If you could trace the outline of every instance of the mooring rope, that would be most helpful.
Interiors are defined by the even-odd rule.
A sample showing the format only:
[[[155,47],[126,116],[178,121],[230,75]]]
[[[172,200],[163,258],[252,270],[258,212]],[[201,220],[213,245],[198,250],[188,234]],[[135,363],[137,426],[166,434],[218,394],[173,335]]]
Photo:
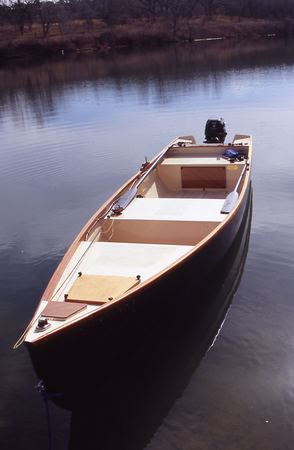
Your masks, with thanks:
[[[45,405],[46,419],[47,423],[48,437],[48,450],[53,450],[52,429],[51,419],[50,415],[49,404],[48,400],[55,397],[59,397],[63,396],[63,393],[48,393],[45,388],[43,381],[41,379],[35,387],[35,388],[39,394],[40,393]]]

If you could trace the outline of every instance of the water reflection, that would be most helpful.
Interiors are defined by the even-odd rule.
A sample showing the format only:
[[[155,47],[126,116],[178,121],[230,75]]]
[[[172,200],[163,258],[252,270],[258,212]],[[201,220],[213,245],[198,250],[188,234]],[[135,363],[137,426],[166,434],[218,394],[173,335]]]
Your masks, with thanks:
[[[0,128],[1,132],[0,199],[1,222],[0,229],[0,322],[2,334],[0,353],[0,449],[39,448],[47,444],[44,408],[33,388],[37,381],[24,348],[12,353],[11,348],[31,316],[42,290],[65,250],[83,224],[104,200],[139,168],[146,155],[150,158],[177,134],[187,135],[193,133],[201,142],[206,118],[223,115],[226,120],[230,140],[234,132],[248,132],[254,136],[253,176],[255,199],[250,247],[242,280],[224,326],[214,346],[191,377],[193,381],[165,418],[148,447],[163,450],[181,446],[185,441],[185,450],[225,448],[229,450],[258,448],[264,450],[293,449],[294,429],[291,420],[294,413],[293,389],[294,315],[293,292],[293,194],[292,183],[294,162],[292,117],[294,108],[294,78],[293,43],[269,40],[250,43],[223,42],[164,49],[143,54],[127,52],[115,55],[54,61],[33,65],[8,66],[0,69]],[[66,449],[68,413],[51,405],[53,423],[54,449]],[[146,440],[160,421],[153,401],[154,412],[144,416],[142,399],[140,417],[147,422]],[[271,429],[264,421],[265,410],[271,417]],[[279,446],[280,429],[284,432],[283,442]],[[141,420],[138,433],[145,433]],[[131,441],[132,431],[124,420]],[[20,405],[27,405],[25,415]],[[174,379],[183,379],[178,373]],[[178,394],[171,392],[172,400]]]
[[[46,420],[44,406],[40,397],[34,389],[37,379],[30,362],[25,348],[21,347],[18,352],[12,351],[12,345],[20,330],[24,328],[35,308],[35,301],[40,295],[45,286],[48,277],[56,266],[59,258],[32,258],[22,251],[22,246],[16,243],[8,248],[1,249],[0,254],[1,271],[0,276],[0,319],[1,323],[0,374],[0,448],[4,450],[9,449],[15,450],[29,448],[33,449],[46,448],[48,444]],[[51,404],[51,416],[53,432],[53,448],[66,449],[68,441],[68,434],[69,414]]]
[[[123,355],[123,366],[117,364],[117,369],[110,380],[105,379],[102,386],[97,386],[97,393],[93,389],[89,397],[85,396],[83,403],[75,406],[72,415],[70,449],[95,449],[99,446],[105,450],[138,450],[144,448],[177,398],[185,387],[209,347],[213,342],[240,281],[247,254],[251,225],[252,204],[250,204],[241,229],[228,253],[214,272],[205,283],[201,292],[197,291],[197,302],[191,302],[189,307],[179,308],[175,314],[166,314],[165,322],[161,322],[157,329],[153,329],[147,341],[135,353]],[[187,414],[184,409],[181,414]],[[86,394],[87,387],[83,386]],[[193,296],[193,289],[189,295]]]
[[[18,124],[25,123],[26,116],[33,112],[33,120],[41,125],[60,108],[60,104],[68,93],[72,95],[81,89],[90,91],[96,101],[100,100],[100,91],[104,91],[108,87],[115,90],[117,97],[130,94],[127,88],[139,90],[144,102],[154,94],[157,101],[164,104],[176,100],[169,95],[172,86],[185,92],[191,90],[191,85],[197,78],[199,88],[207,97],[213,89],[213,94],[217,93],[224,87],[226,74],[248,69],[251,71],[262,67],[266,70],[271,70],[276,67],[292,65],[294,61],[293,43],[267,39],[244,43],[225,41],[213,43],[199,43],[192,45],[182,45],[174,46],[158,51],[154,50],[145,52],[131,53],[127,51],[116,54],[105,55],[94,58],[82,56],[70,59],[45,62],[36,67],[32,64],[19,67],[7,67],[0,69],[0,113],[2,117],[8,111],[13,111],[14,119]]]

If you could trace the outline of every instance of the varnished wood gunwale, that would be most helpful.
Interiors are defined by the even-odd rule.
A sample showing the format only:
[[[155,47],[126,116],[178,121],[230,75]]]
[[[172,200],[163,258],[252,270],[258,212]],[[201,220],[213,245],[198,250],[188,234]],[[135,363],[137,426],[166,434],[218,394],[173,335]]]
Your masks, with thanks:
[[[66,252],[61,261],[57,267],[46,288],[42,295],[41,299],[44,300],[50,301],[56,286],[63,273],[66,266],[70,260],[77,248],[79,244],[86,236],[89,231],[92,227],[99,219],[99,218],[116,199],[137,179],[147,170],[154,161],[158,158],[159,154],[150,161],[148,165],[144,167],[144,171],[140,170],[121,186],[111,197],[107,199],[104,203],[93,215],[86,223],[82,229],[78,234]],[[180,138],[178,136],[166,146],[163,150],[168,150],[170,146]]]
[[[234,219],[240,208],[250,182],[252,145],[249,146],[248,161],[249,163],[248,168],[243,178],[243,183],[240,189],[240,194],[237,202],[233,209],[222,222],[201,241],[197,244],[186,254],[175,262],[171,264],[161,271],[147,280],[139,284],[130,291],[132,292],[127,292],[118,298],[113,300],[109,303],[102,305],[98,310],[87,312],[81,316],[72,319],[69,323],[65,323],[56,329],[38,337],[32,342],[26,343],[30,346],[36,345],[44,339],[50,338],[50,336],[61,333],[65,328],[70,330],[71,328],[75,327],[77,323],[83,322],[92,316],[96,316],[103,315],[106,309],[108,309],[119,303],[123,303],[127,299],[131,299],[136,296],[154,282],[161,279],[168,271],[175,270],[185,263],[189,264],[189,261],[199,252],[209,244],[210,240],[214,238],[222,232]],[[89,220],[77,236],[65,254],[49,282],[41,298],[43,300],[50,301],[58,282],[63,273],[66,266],[80,243],[97,220],[115,199],[119,197],[125,189],[129,186],[143,173],[139,171],[133,176],[108,199]],[[164,149],[168,149],[178,138],[176,138]],[[150,163],[151,165],[155,161],[159,154],[157,154]]]

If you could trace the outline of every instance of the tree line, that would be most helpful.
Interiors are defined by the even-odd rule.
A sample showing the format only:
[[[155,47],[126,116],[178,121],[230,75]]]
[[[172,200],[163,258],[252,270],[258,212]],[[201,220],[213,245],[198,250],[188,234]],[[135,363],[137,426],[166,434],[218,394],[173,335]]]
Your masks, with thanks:
[[[83,20],[89,23],[94,20],[101,20],[108,26],[121,23],[134,19],[144,19],[153,23],[160,20],[168,20],[171,25],[175,24],[182,19],[189,19],[200,16],[210,21],[217,15],[242,18],[285,19],[294,17],[294,0],[171,0],[56,0],[52,1],[46,0],[0,0],[0,25],[13,24],[18,28],[20,33],[24,33],[25,27],[30,27],[34,24],[40,24],[45,38],[48,34],[51,24],[77,20]]]

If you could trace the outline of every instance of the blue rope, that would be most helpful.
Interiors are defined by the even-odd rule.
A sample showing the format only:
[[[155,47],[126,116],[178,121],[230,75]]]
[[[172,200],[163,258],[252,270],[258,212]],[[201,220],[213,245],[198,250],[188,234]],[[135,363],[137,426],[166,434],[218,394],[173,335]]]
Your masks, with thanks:
[[[43,380],[40,380],[36,386],[35,387],[35,388],[41,395],[43,399],[45,406],[47,424],[48,434],[48,450],[52,450],[53,449],[52,444],[52,431],[51,420],[50,415],[49,404],[48,400],[55,397],[60,397],[64,394],[62,393],[50,393],[46,391]]]

